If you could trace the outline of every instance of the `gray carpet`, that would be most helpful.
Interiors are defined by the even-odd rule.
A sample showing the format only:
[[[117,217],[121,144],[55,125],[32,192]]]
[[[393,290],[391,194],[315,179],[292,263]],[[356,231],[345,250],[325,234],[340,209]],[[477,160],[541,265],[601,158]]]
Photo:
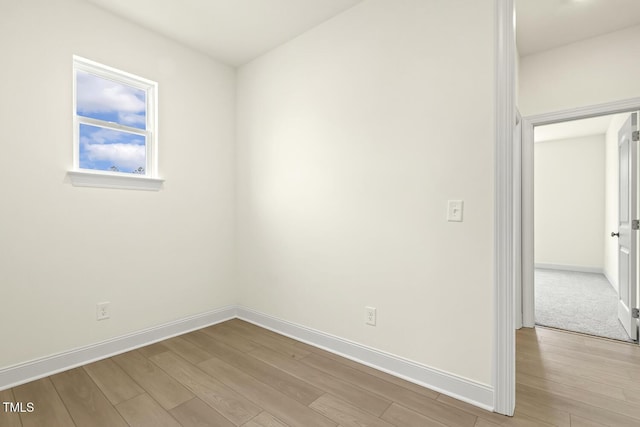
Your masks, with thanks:
[[[618,300],[617,293],[603,274],[575,272],[543,269],[535,269],[535,316],[536,324],[629,342],[629,337],[617,318],[617,308]]]

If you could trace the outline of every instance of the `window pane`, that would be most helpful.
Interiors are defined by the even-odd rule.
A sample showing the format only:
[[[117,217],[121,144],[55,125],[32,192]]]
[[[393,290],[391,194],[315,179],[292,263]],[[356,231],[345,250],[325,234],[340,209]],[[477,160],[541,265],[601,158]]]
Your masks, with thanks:
[[[76,70],[76,96],[77,114],[82,116],[116,123],[141,129],[146,129],[146,92],[142,90],[91,74],[81,70]]]
[[[146,158],[146,136],[90,125],[80,124],[79,135],[79,168],[86,169],[145,174]]]

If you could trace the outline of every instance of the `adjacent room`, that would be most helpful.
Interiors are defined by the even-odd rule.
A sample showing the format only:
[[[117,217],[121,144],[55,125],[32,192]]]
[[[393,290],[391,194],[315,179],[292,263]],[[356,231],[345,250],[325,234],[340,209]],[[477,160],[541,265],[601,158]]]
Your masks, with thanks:
[[[631,114],[626,113],[536,127],[534,140],[535,272],[535,324],[624,341],[631,341],[618,318],[618,219],[619,187],[618,136],[621,127]]]

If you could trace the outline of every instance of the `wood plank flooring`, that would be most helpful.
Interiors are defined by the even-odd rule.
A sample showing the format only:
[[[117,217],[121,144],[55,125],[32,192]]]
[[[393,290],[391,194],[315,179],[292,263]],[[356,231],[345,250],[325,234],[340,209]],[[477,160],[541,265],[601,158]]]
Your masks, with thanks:
[[[515,417],[506,417],[483,410],[376,370],[239,320],[226,322],[0,392],[2,402],[34,402],[34,412],[7,413],[0,406],[0,426],[165,426],[278,427],[410,427],[447,426],[454,427],[531,426],[640,426],[640,350],[637,346],[541,328],[517,331],[517,404]]]

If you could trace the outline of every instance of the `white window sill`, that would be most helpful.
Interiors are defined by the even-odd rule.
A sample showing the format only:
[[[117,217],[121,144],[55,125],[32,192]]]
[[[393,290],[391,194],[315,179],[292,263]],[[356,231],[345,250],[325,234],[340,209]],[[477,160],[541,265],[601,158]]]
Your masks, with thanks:
[[[152,178],[136,175],[119,175],[107,173],[80,171],[68,171],[67,173],[73,186],[84,187],[93,187],[119,189],[154,191],[159,191],[164,181],[163,179]]]

